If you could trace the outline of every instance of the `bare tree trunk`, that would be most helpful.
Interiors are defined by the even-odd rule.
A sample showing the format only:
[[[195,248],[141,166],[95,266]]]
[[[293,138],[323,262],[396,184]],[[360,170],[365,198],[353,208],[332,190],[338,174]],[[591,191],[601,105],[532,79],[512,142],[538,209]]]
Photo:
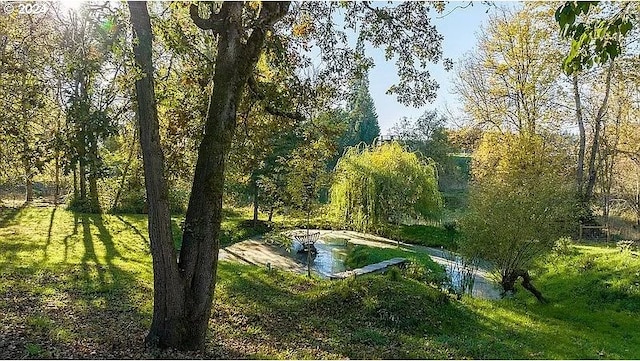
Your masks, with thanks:
[[[55,156],[55,182],[54,201],[54,205],[58,205],[58,202],[60,194],[60,181],[59,177],[60,173],[60,168],[59,153],[56,149]]]
[[[22,146],[21,158],[24,172],[25,182],[25,202],[29,203],[33,201],[33,185],[32,183],[33,179],[31,159],[31,152],[29,148],[29,136],[27,135],[29,131],[28,122],[28,117],[26,107],[26,98],[24,92],[22,92],[20,101],[22,122],[24,127],[21,140]],[[24,76],[22,80],[22,85],[25,86],[26,82]]]
[[[548,301],[543,297],[542,293],[535,288],[531,282],[531,278],[529,274],[526,270],[519,270],[518,272],[518,276],[522,278],[522,286],[529,291],[536,297],[539,302],[543,303],[547,303]]]
[[[100,213],[101,211],[99,201],[98,190],[97,186],[98,170],[97,168],[98,164],[97,151],[98,153],[97,144],[97,140],[94,133],[92,134],[92,138],[89,149],[91,159],[88,176],[89,191],[89,195],[90,213]]]
[[[79,195],[77,174],[78,172],[76,167],[74,163],[73,168],[73,185],[74,199],[77,199]]]
[[[111,207],[112,210],[116,208],[119,202],[121,195],[130,167],[131,163],[132,163],[136,148],[136,144],[138,137],[137,127],[134,132],[127,159],[119,184],[117,192]]]
[[[576,188],[579,196],[582,198],[583,194],[584,166],[585,153],[586,149],[586,136],[584,123],[582,115],[582,108],[580,95],[578,85],[578,80],[577,73],[574,73],[573,78],[574,97],[576,106],[576,119],[579,131],[579,144],[576,177]]]
[[[145,183],[149,208],[148,218],[154,276],[154,310],[151,328],[146,338],[147,342],[158,346],[179,348],[183,345],[189,326],[185,322],[184,316],[185,302],[182,282],[176,260],[177,255],[173,245],[170,224],[171,224],[166,179],[164,175],[164,158],[160,143],[159,127],[155,97],[153,75],[151,25],[146,2],[128,2],[134,33],[134,53],[137,66],[141,68],[145,75],[136,81],[136,94],[138,119],[145,177]]]
[[[33,202],[33,183],[32,179],[33,179],[32,169],[29,158],[25,155],[23,155],[23,163],[25,178],[25,202]]]
[[[253,223],[255,228],[257,226],[259,209],[258,198],[259,189],[256,181],[255,178],[252,182],[253,192]]]
[[[85,156],[84,147],[85,146],[81,144],[79,148],[79,157],[78,178],[80,194],[79,197],[81,200],[85,200],[87,196],[86,183],[86,167],[84,158]]]
[[[588,179],[584,194],[584,201],[587,202],[593,197],[593,190],[596,182],[597,170],[596,161],[599,149],[600,141],[600,133],[605,114],[607,109],[612,75],[614,65],[614,61],[611,61],[607,71],[605,86],[605,95],[594,121],[594,132],[593,139],[589,161]]]
[[[518,278],[522,278],[522,286],[529,291],[536,297],[539,302],[543,303],[547,303],[547,300],[543,296],[540,291],[535,288],[531,282],[531,278],[527,270],[518,269],[507,273],[508,274],[503,275],[500,283],[502,288],[504,292],[515,292],[515,283]]]

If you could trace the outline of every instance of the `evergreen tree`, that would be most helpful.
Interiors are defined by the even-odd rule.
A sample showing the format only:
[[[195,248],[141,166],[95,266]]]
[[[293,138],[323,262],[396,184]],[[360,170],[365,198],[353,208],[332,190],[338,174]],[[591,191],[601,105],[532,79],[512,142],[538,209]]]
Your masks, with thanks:
[[[361,142],[371,145],[376,138],[380,135],[380,130],[374,103],[369,91],[369,87],[368,74],[364,74],[354,82],[352,93],[352,99],[348,105],[348,109],[350,121],[349,131],[351,140],[347,145],[355,145]]]

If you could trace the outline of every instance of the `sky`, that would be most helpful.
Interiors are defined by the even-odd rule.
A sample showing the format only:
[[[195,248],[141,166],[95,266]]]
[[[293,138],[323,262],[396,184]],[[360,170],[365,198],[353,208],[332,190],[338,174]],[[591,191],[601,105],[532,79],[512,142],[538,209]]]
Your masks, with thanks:
[[[454,75],[454,70],[447,72],[442,65],[442,61],[427,68],[440,87],[437,92],[437,98],[433,103],[421,108],[407,107],[397,102],[395,95],[386,95],[386,90],[397,81],[396,69],[393,60],[386,62],[382,50],[368,48],[366,54],[374,58],[375,66],[369,73],[370,87],[370,92],[374,101],[382,134],[389,134],[389,129],[403,117],[415,119],[427,110],[436,109],[444,112],[445,107],[455,114],[461,112],[461,105],[456,95],[452,94],[452,79]],[[496,8],[476,1],[470,6],[463,8],[469,2],[450,2],[446,8],[441,19],[434,18],[433,23],[444,38],[442,45],[443,53],[443,58],[450,58],[456,67],[458,61],[465,53],[473,50],[476,44],[476,35],[491,13],[495,12]],[[519,3],[509,3],[513,6],[519,6]],[[497,6],[504,5],[498,2]]]

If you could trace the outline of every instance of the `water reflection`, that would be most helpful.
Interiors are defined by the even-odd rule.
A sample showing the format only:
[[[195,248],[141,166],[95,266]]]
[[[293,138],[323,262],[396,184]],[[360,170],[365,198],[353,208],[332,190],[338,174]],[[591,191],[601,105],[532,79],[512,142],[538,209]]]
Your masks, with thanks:
[[[345,271],[346,269],[344,262],[347,252],[347,247],[348,241],[346,238],[332,237],[325,237],[314,243],[317,253],[311,257],[311,270],[318,274],[324,278],[328,278],[333,274]],[[291,252],[294,258],[306,266],[307,264],[307,256],[306,252],[298,252],[303,248],[299,242],[294,242]]]

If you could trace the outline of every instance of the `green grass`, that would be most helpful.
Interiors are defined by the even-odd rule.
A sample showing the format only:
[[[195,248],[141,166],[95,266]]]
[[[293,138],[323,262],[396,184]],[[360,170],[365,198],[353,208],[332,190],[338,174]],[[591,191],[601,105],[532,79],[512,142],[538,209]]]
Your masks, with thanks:
[[[247,208],[227,208],[223,210],[223,220],[221,224],[220,246],[223,248],[233,244],[255,236],[262,235],[273,230],[274,226],[273,223],[265,222],[262,217],[255,226],[252,219],[252,211]],[[182,239],[182,229],[181,225],[184,220],[184,216],[176,215],[172,217],[172,233],[175,245],[179,250]]]
[[[144,216],[75,214],[61,209],[34,208],[0,209],[0,358],[377,358],[599,359],[637,359],[640,355],[640,260],[629,253],[601,246],[572,246],[565,254],[551,256],[534,270],[534,283],[551,302],[545,305],[537,303],[534,297],[521,289],[512,300],[489,301],[466,298],[456,301],[428,284],[394,274],[374,275],[339,281],[311,279],[295,274],[224,262],[219,265],[219,280],[208,342],[203,353],[182,353],[149,349],[142,344],[151,321],[152,303],[152,271]]]
[[[442,227],[427,225],[401,225],[390,227],[380,232],[380,235],[394,240],[399,240],[407,243],[438,248],[442,247],[446,249],[455,251],[457,248],[457,242],[460,236],[459,232],[455,230],[448,230]]]
[[[432,260],[429,256],[425,254],[407,250],[394,248],[380,248],[361,245],[353,245],[349,244],[347,250],[345,261],[345,266],[349,269],[353,269],[395,258],[406,258],[410,264],[405,267],[404,274],[410,277],[421,281],[427,284],[431,284],[439,287],[445,285],[447,281],[447,276],[443,267]]]

